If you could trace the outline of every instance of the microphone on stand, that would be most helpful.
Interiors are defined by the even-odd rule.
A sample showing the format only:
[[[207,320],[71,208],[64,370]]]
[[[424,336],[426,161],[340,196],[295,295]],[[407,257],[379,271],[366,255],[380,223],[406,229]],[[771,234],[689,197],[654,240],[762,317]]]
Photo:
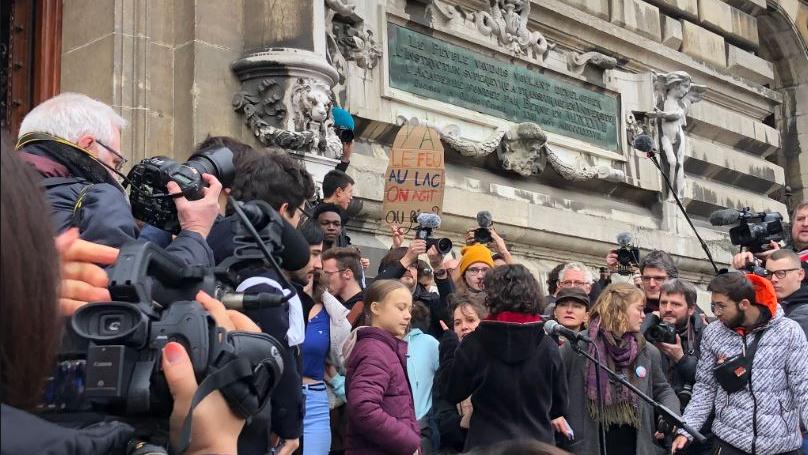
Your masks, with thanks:
[[[650,135],[644,134],[639,134],[635,139],[633,145],[634,148],[641,151],[649,156],[659,153],[656,149],[655,144],[653,139]]]
[[[551,335],[562,336],[568,339],[569,341],[574,342],[582,341],[586,343],[593,343],[585,334],[577,332],[567,328],[552,319],[544,323],[544,330],[547,335]]]

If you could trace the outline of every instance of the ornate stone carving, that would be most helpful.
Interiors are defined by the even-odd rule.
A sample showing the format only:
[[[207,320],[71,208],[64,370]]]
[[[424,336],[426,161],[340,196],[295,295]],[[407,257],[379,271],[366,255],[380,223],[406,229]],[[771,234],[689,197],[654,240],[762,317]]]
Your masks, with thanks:
[[[613,69],[617,67],[618,62],[616,58],[606,55],[596,51],[593,51],[580,54],[575,52],[567,52],[567,69],[578,74],[582,73],[587,65],[592,65],[602,69]]]
[[[548,164],[560,175],[567,180],[580,181],[596,178],[621,182],[624,178],[623,172],[606,166],[580,166],[566,162],[547,145],[547,136],[538,124],[526,122],[512,125],[510,128],[497,130],[489,137],[480,143],[459,138],[457,127],[449,127],[439,131],[441,138],[445,145],[464,156],[473,157],[483,157],[495,152],[503,169],[512,171],[524,176],[540,175]]]
[[[339,99],[345,98],[346,85],[345,81],[348,70],[348,62],[353,61],[358,67],[368,70],[372,70],[377,66],[382,54],[382,49],[378,44],[373,32],[365,26],[364,19],[355,12],[356,6],[351,0],[326,0],[327,11],[326,18],[326,42],[329,62],[338,72],[339,78],[333,90]]]
[[[330,115],[333,100],[331,91],[327,84],[317,80],[308,78],[297,78],[290,91],[289,102],[289,113],[284,100],[284,91],[280,83],[275,78],[264,78],[251,90],[242,90],[234,96],[232,103],[235,110],[244,114],[245,120],[261,143],[268,145],[275,145],[303,152],[316,153],[330,157],[337,157],[342,148],[332,126],[333,122]]]
[[[548,53],[555,45],[549,43],[539,31],[529,31],[527,27],[530,8],[530,0],[489,0],[489,12],[481,11],[475,13],[475,22],[480,33],[486,36],[494,36],[500,45],[517,54],[543,62]]]
[[[661,74],[655,73],[654,86],[656,99],[654,112],[647,113],[648,117],[658,118],[659,127],[660,149],[664,154],[669,170],[669,178],[679,199],[683,197],[685,179],[683,165],[684,158],[687,145],[687,136],[685,132],[686,118],[689,109],[692,104],[701,100],[706,90],[706,86],[694,84],[690,75],[682,71]],[[672,193],[668,199],[673,199]]]

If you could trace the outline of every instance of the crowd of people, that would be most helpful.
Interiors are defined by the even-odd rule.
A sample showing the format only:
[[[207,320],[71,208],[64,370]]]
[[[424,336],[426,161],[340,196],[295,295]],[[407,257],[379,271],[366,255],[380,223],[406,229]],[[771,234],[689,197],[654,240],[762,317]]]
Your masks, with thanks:
[[[189,432],[191,454],[450,454],[454,453],[595,454],[808,454],[808,202],[799,203],[791,215],[791,245],[772,244],[764,254],[739,253],[733,260],[734,270],[723,271],[708,283],[713,319],[697,306],[697,287],[680,277],[672,256],[657,249],[643,255],[633,276],[617,275],[618,251],[607,251],[596,282],[593,268],[580,262],[561,263],[550,273],[545,288],[525,265],[519,264],[493,227],[490,244],[476,242],[471,228],[458,257],[445,256],[423,239],[409,239],[401,226],[391,226],[392,247],[376,266],[351,244],[347,226],[355,182],[348,174],[352,143],[345,140],[342,161],[324,177],[320,199],[313,179],[299,160],[279,148],[255,149],[230,137],[209,137],[197,146],[197,151],[223,146],[232,151],[234,179],[224,183],[207,173],[201,199],[187,200],[176,183],[169,180],[181,229],[175,235],[134,219],[122,184],[121,131],[127,123],[108,106],[83,95],[67,93],[36,106],[23,121],[16,147],[2,147],[2,188],[2,453],[124,453],[139,430],[131,422],[108,418],[78,426],[65,424],[65,411],[44,397],[67,318],[88,303],[110,301],[108,272],[122,247],[132,241],[152,241],[185,266],[216,267],[236,253],[233,226],[240,222],[226,198],[267,203],[306,241],[305,266],[294,270],[254,267],[243,274],[237,293],[287,295],[284,304],[233,311],[202,291],[196,299],[224,330],[267,333],[280,342],[284,367],[270,398],[270,413],[244,420],[216,390],[197,404],[194,399],[200,379],[183,344],[171,340],[161,349],[160,366],[174,403],[166,424],[172,448]],[[652,400],[670,410],[707,438],[701,442],[589,359],[594,358]],[[353,129],[350,113],[334,110],[340,128]],[[182,428],[190,411],[194,414],[191,428]],[[747,271],[755,261],[765,270]]]

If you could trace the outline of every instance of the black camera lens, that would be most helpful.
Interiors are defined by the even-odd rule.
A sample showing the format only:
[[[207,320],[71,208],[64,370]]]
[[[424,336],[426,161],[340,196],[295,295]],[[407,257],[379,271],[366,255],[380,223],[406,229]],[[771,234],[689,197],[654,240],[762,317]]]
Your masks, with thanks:
[[[190,157],[186,165],[197,170],[200,175],[207,173],[215,176],[221,183],[223,187],[228,187],[232,186],[235,175],[235,169],[233,161],[233,153],[228,147],[214,147],[198,152]]]

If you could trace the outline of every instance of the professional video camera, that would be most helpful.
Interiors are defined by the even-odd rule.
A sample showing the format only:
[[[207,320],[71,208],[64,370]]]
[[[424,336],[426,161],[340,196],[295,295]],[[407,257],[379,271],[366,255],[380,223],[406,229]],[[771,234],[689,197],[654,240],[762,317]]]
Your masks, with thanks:
[[[210,392],[219,390],[234,412],[243,417],[268,416],[266,405],[284,369],[283,344],[264,333],[225,332],[194,298],[202,290],[221,299],[229,308],[243,309],[281,305],[295,295],[292,286],[281,277],[280,282],[292,292],[286,295],[264,293],[252,296],[221,293],[234,288],[247,269],[272,267],[280,274],[278,262],[299,264],[308,260],[308,245],[304,255],[298,254],[305,239],[263,201],[240,203],[231,197],[230,202],[241,222],[234,223],[234,255],[223,268],[215,269],[198,266],[186,267],[161,249],[148,242],[132,242],[122,247],[115,265],[111,268],[109,290],[113,301],[84,305],[71,318],[68,341],[62,348],[59,358],[80,363],[83,373],[68,378],[84,384],[80,396],[67,395],[74,405],[66,411],[92,411],[119,416],[138,425],[156,420],[165,421],[173,406],[170,392],[161,371],[160,353],[167,342],[176,341],[185,347],[191,359],[195,375],[200,385],[194,402],[199,402]],[[56,384],[51,390],[69,390],[71,385]],[[58,402],[48,407],[61,408]]]
[[[723,226],[737,223],[739,224],[729,230],[730,238],[733,245],[744,247],[752,253],[760,253],[768,250],[770,241],[780,242],[785,239],[786,234],[782,222],[783,218],[781,214],[776,212],[755,212],[748,208],[744,208],[740,210],[732,209],[719,210],[712,213],[709,218],[710,222],[713,226]]]
[[[170,158],[163,156],[146,158],[132,168],[128,175],[126,184],[131,185],[130,200],[134,217],[160,229],[176,234],[181,231],[173,198],[166,190],[166,184],[172,180],[179,185],[182,195],[189,200],[197,200],[203,197],[202,190],[206,184],[202,178],[202,174],[207,173],[213,175],[226,187],[232,186],[235,174],[232,151],[228,148],[217,146],[196,153],[184,164],[180,164]]]
[[[621,275],[631,275],[639,267],[640,257],[639,248],[633,243],[633,239],[630,233],[625,232],[618,234],[617,239],[619,247],[617,250],[618,272]]]
[[[675,326],[663,321],[657,315],[651,315],[652,323],[643,334],[646,339],[651,343],[661,343],[672,344],[676,343],[676,330]]]
[[[491,213],[487,211],[481,211],[477,213],[476,218],[479,228],[474,230],[474,241],[486,245],[493,241],[491,234],[491,228],[493,225],[493,221]]]
[[[431,213],[422,213],[417,216],[417,221],[419,225],[416,230],[415,235],[415,239],[425,240],[427,244],[427,249],[434,245],[439,253],[444,255],[450,252],[453,245],[450,239],[446,238],[432,238],[432,231],[440,226],[441,220],[437,214]]]

